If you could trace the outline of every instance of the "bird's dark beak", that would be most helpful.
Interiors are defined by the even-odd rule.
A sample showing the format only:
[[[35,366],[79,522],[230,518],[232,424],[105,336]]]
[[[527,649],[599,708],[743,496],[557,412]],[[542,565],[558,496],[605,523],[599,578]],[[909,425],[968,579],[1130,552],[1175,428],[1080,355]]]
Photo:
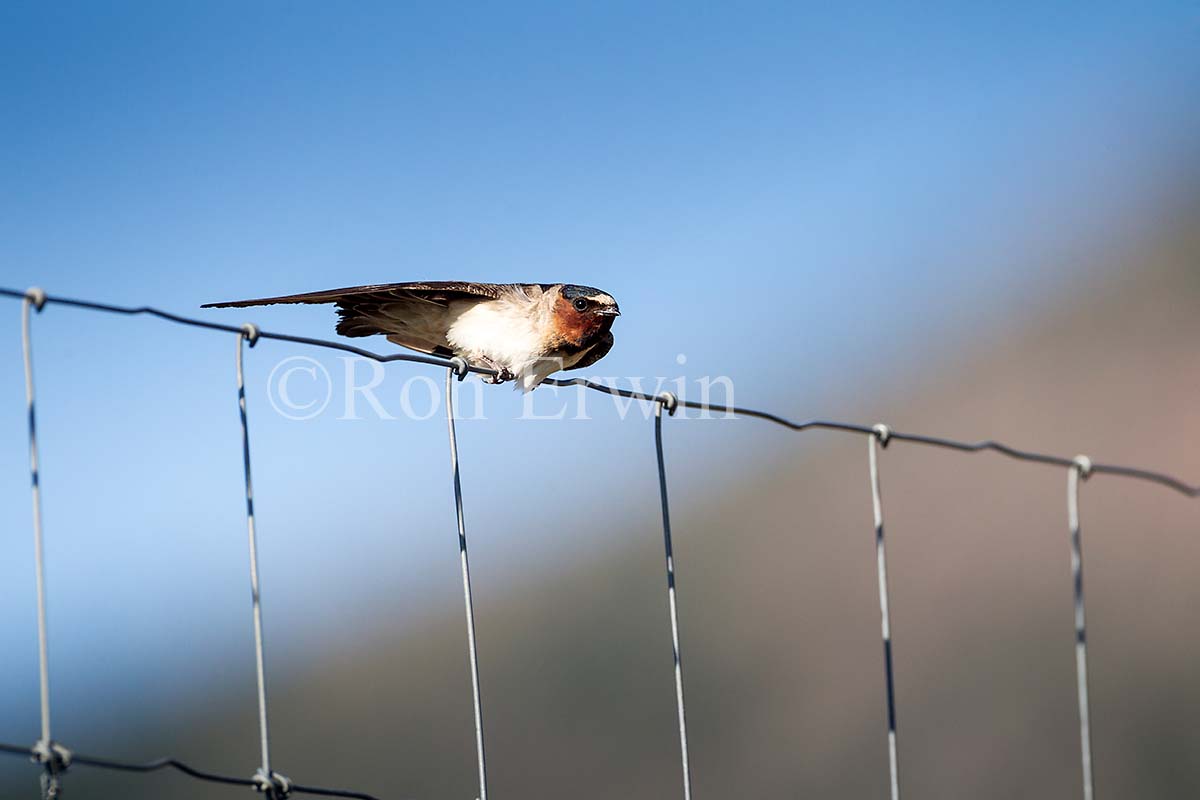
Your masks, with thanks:
[[[618,307],[614,306],[610,307],[603,307],[596,310],[595,313],[602,316],[611,316],[613,317],[620,316],[620,311]]]

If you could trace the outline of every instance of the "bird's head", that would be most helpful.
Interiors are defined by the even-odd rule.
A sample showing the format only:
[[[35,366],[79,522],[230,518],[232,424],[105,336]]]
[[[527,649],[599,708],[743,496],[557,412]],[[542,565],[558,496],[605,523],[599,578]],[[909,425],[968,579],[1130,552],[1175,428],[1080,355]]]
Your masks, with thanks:
[[[595,288],[570,284],[555,287],[556,296],[553,305],[553,321],[555,333],[571,347],[587,347],[610,329],[615,318],[620,315],[619,307],[613,297]]]

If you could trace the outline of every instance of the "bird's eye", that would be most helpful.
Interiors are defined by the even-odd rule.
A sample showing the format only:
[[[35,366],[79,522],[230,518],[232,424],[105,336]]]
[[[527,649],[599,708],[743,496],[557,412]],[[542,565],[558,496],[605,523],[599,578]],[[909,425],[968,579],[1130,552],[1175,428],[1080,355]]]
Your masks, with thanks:
[[[583,298],[576,298],[573,302],[573,306],[577,311],[581,312],[586,311],[589,305],[588,301]]]

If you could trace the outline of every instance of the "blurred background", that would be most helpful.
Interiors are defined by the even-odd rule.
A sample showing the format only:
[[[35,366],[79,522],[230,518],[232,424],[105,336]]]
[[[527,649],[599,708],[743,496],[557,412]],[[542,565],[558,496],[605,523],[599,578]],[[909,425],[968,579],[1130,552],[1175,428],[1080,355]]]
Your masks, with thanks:
[[[834,418],[1145,466],[1200,481],[1200,13],[1194,3],[956,6],[630,3],[626,4],[5,3],[0,8],[0,284],[330,338],[334,314],[321,306],[199,312],[203,302],[402,280],[567,281],[600,286],[621,301],[614,351],[590,372],[603,377],[731,378],[738,402],[796,418]],[[54,737],[81,752],[140,761],[170,754],[208,770],[250,776],[258,756],[233,336],[53,306],[34,319],[46,545]],[[340,376],[337,354],[265,341],[246,356],[275,767],[296,780],[412,799],[476,797],[471,705],[445,422],[396,413],[402,381],[440,369],[393,363],[378,393],[397,418],[288,420],[271,410],[267,376],[280,359],[307,354]],[[679,794],[678,752],[651,421],[592,396],[586,420],[530,421],[508,387],[486,388],[486,418],[458,425],[494,797],[662,798]],[[791,433],[757,421],[677,419],[665,421],[695,796],[886,796],[885,700],[865,440],[840,433]],[[902,789],[923,798],[1071,797],[1080,791],[1064,470],[898,444],[881,455],[892,589]],[[1083,487],[1096,783],[1105,796],[1176,797],[1200,795],[1200,635],[1200,505],[1160,487],[1098,476]],[[2,302],[0,340],[0,741],[28,745],[38,738],[36,619],[18,302]],[[78,768],[67,776],[67,796],[217,798],[241,792],[168,774],[128,776]],[[0,797],[37,797],[36,767],[0,758]],[[538,390],[546,411],[575,402],[575,390]]]

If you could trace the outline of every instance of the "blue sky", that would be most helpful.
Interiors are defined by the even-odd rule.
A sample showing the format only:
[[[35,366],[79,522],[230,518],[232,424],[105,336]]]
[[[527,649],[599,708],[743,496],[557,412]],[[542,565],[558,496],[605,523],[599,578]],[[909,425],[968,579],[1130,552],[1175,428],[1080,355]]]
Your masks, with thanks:
[[[332,311],[316,307],[201,313],[201,302],[399,280],[571,281],[604,287],[622,303],[616,343],[601,376],[730,375],[742,403],[800,416],[846,416],[862,387],[919,378],[968,343],[1051,304],[1099,270],[1119,269],[1120,254],[1151,226],[1200,133],[1200,14],[1189,4],[1007,6],[990,11],[921,4],[820,9],[792,3],[727,5],[617,3],[460,5],[269,3],[6,3],[0,10],[0,285],[171,310],[312,336],[332,336]],[[185,676],[237,674],[250,652],[232,338],[56,307],[35,319],[55,688],[84,716],[95,690],[186,692]],[[453,522],[443,420],[289,422],[270,412],[265,378],[278,359],[306,351],[267,342],[247,357],[268,630],[279,652],[302,655],[346,630],[399,624],[457,596]],[[461,425],[464,482],[481,597],[500,590],[531,563],[574,558],[603,543],[573,540],[574,519],[647,510],[646,528],[610,532],[616,543],[655,532],[650,427],[600,407],[589,424],[515,422],[520,402],[502,388],[489,398],[489,422]],[[31,739],[36,656],[17,303],[10,303],[0,396],[0,465],[0,651],[0,720],[0,740]],[[720,452],[720,470],[737,471],[751,448],[780,446],[751,427],[709,423],[677,436],[672,447],[679,494],[698,491],[715,469],[693,455]],[[389,367],[398,379],[436,369]],[[337,374],[336,356],[314,354]]]

